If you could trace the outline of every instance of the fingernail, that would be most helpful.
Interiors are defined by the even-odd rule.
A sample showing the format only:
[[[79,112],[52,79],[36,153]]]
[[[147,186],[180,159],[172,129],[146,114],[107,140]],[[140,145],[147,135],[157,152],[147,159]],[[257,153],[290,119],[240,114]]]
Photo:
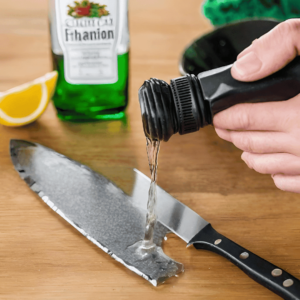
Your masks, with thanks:
[[[239,54],[237,57],[237,61],[238,60],[240,59],[248,53],[250,53],[252,50],[252,45],[250,45],[250,46],[246,48],[240,53]]]
[[[241,156],[241,159],[245,162],[246,162],[245,159],[245,157],[244,152]]]
[[[249,164],[247,160],[246,161],[247,153],[245,152],[243,152],[241,156],[241,158],[245,163],[248,167],[252,169],[252,168]]]
[[[235,68],[235,71],[239,74],[244,77],[252,74],[257,72],[261,69],[262,65],[262,63],[261,61],[254,52],[251,52],[247,54],[238,59],[234,64],[233,68]]]

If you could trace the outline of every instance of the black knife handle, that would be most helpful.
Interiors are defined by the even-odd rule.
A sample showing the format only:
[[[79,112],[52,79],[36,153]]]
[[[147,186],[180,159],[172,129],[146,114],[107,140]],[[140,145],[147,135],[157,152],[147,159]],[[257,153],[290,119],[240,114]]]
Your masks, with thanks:
[[[257,282],[283,298],[289,300],[300,300],[300,281],[296,278],[285,271],[272,264],[251,252],[240,246],[214,230],[210,224],[203,229],[191,240],[189,244],[193,244],[196,249],[205,249],[216,253],[226,258],[238,267],[251,278]]]

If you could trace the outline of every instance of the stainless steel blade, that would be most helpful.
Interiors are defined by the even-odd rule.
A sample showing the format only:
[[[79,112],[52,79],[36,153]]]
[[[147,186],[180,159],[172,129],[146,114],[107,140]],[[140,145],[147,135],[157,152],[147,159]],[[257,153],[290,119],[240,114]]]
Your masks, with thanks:
[[[158,186],[157,187],[157,195],[156,212],[158,221],[181,238],[187,243],[202,229],[209,223],[188,207],[173,197],[168,193]],[[147,193],[151,180],[145,175],[139,171],[135,169],[136,176],[134,188],[132,194],[132,199],[136,206],[146,209],[147,205]]]
[[[41,145],[21,140],[11,140],[10,144],[12,161],[16,169],[31,189],[39,195],[45,203],[96,245],[115,259],[156,286],[168,278],[183,271],[183,266],[165,255],[160,247],[157,247],[157,251],[141,257],[132,245],[143,239],[146,216],[146,211],[142,209],[140,205],[136,205],[138,196],[135,192],[134,200],[106,178],[85,166]],[[165,226],[158,222],[155,228],[154,242],[160,246],[168,230]],[[147,198],[147,192],[150,186],[145,186],[144,182],[140,182],[140,174],[135,185],[144,185],[136,190],[143,191],[142,196]]]

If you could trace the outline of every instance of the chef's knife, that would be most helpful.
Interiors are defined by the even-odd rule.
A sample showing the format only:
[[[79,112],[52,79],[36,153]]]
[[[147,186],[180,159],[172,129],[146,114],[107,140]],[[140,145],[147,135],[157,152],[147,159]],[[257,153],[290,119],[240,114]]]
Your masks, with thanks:
[[[193,245],[197,249],[205,249],[216,253],[226,258],[238,267],[245,273],[254,280],[283,298],[283,299],[292,300],[300,299],[300,281],[289,273],[274,265],[237,244],[216,231],[208,222],[188,207],[174,198],[169,194],[159,187],[157,187],[157,205],[156,210],[159,221],[187,243],[189,245]],[[151,180],[145,175],[137,170],[135,170],[136,174],[136,178],[132,196],[134,203],[145,209],[147,196],[146,192]]]
[[[12,160],[16,169],[31,189],[39,195],[45,203],[95,244],[114,258],[130,269],[155,285],[176,274],[183,271],[182,265],[172,260],[161,251],[155,256],[145,260],[138,259],[130,246],[143,237],[148,194],[150,179],[136,169],[132,195],[128,196],[104,177],[85,166],[41,145],[21,140],[11,140],[10,147]],[[300,281],[288,273],[233,242],[215,231],[210,224],[192,210],[174,198],[158,186],[157,193],[158,197],[156,211],[158,215],[158,221],[155,232],[155,241],[159,246],[168,228],[190,245],[194,245],[198,249],[206,249],[221,255],[231,261],[253,279],[285,299],[291,300],[300,299]]]

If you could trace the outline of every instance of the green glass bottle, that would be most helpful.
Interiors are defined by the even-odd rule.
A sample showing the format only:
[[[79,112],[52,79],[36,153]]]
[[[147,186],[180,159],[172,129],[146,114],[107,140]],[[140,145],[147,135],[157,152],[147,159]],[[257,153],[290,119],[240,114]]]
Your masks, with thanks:
[[[127,13],[128,5],[127,0],[76,1],[70,0],[50,0],[50,27],[52,50],[53,67],[59,74],[57,85],[53,100],[59,116],[62,120],[83,121],[105,119],[118,119],[123,117],[128,101],[128,58],[129,39]]]

